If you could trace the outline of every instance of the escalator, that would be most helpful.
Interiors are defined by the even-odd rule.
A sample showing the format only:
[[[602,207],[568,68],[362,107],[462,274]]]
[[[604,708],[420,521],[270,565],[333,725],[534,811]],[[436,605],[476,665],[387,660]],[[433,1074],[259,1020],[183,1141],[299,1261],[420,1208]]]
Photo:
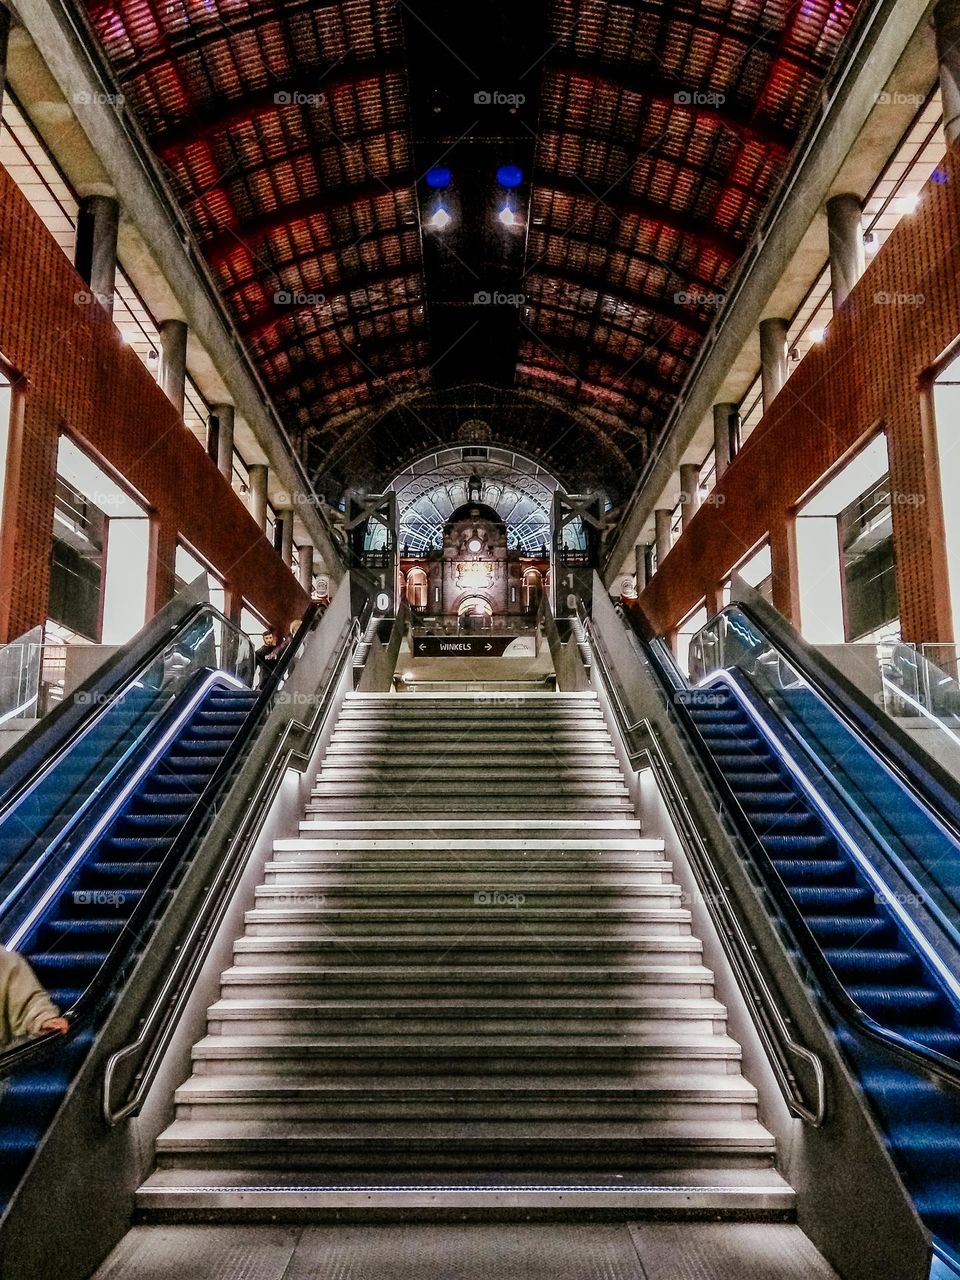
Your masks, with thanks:
[[[950,1275],[960,1274],[960,850],[956,789],[944,774],[918,757],[900,730],[762,606],[732,606],[711,622],[690,647],[697,683],[685,679],[663,641],[644,636],[645,650],[683,738],[709,785],[804,977],[826,1015],[871,1108],[897,1170]]]
[[[42,742],[27,745],[39,764],[25,776],[17,758],[0,779],[0,940],[24,956],[71,1024],[66,1036],[47,1032],[0,1051],[0,1214],[11,1199],[125,982],[148,945],[188,868],[196,844],[261,725],[298,649],[293,643],[261,690],[252,690],[253,654],[249,640],[210,606],[199,606],[143,652],[107,693],[99,683],[80,691],[81,705],[89,709],[55,749],[45,753]],[[309,613],[301,630],[305,636],[313,619]],[[48,738],[56,734],[57,724],[44,727]]]

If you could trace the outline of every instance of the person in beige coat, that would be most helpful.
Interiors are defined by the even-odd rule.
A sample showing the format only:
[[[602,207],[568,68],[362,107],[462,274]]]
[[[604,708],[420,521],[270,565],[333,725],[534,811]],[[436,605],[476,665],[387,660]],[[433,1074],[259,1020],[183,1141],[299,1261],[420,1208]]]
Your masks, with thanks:
[[[69,1025],[40,983],[27,961],[17,953],[0,946],[0,1048],[7,1047],[13,1040],[46,1032],[67,1032]]]

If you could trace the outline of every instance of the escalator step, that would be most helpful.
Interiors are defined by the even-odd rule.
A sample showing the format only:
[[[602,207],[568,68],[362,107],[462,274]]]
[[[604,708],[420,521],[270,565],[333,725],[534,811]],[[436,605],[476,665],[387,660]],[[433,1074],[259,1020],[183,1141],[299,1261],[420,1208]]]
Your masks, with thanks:
[[[947,1056],[957,1056],[960,1051],[960,1031],[947,1027],[920,1027],[895,1025],[892,1029],[907,1038],[918,1042]]]
[[[810,835],[799,833],[792,833],[788,835],[770,834],[761,836],[761,842],[768,851],[782,851],[788,853],[795,852],[802,855],[811,852],[832,850],[836,848],[835,842],[831,836],[824,834]]]
[[[117,882],[126,880],[144,883],[150,879],[160,864],[159,861],[145,861],[108,862],[104,861],[86,865],[80,871],[80,882],[84,885],[89,884],[111,886]]]
[[[124,917],[119,916],[115,918],[100,917],[83,919],[56,919],[44,921],[41,926],[41,935],[56,942],[68,938],[78,939],[82,937],[101,937],[106,940],[120,932],[125,921]]]
[[[897,985],[888,987],[872,986],[865,987],[851,986],[848,993],[868,1013],[884,1013],[893,1012],[902,1015],[908,1011],[928,1015],[940,1009],[947,1009],[941,994],[933,988],[918,986],[909,987]]]
[[[798,829],[813,824],[818,824],[818,820],[814,814],[799,807],[802,802],[798,801],[798,807],[795,811],[751,812],[749,816],[752,824],[756,826],[764,826],[769,829],[786,830]]]
[[[118,820],[120,825],[127,825],[137,828],[155,828],[159,830],[166,830],[172,826],[172,815],[161,813],[125,813]]]
[[[893,949],[859,949],[843,950],[825,949],[824,954],[830,964],[836,971],[850,974],[861,973],[873,973],[881,971],[894,973],[914,969],[918,964],[916,957],[910,952]]]
[[[794,792],[783,789],[779,791],[772,789],[765,791],[740,791],[738,797],[741,804],[745,809],[762,808],[769,810],[787,808],[798,803],[798,798]]]
[[[161,792],[151,791],[142,793],[137,798],[137,805],[152,809],[175,810],[185,815],[197,800],[197,794],[190,792],[179,791]]]
[[[110,835],[102,844],[98,852],[99,857],[104,853],[139,853],[162,854],[173,842],[173,837],[121,836]]]
[[[894,927],[888,919],[878,916],[812,916],[807,919],[807,923],[814,935],[826,939],[847,936],[854,942],[858,942],[867,937],[875,939],[895,933]]]
[[[862,907],[873,902],[876,895],[869,889],[860,885],[847,886],[837,885],[792,885],[789,890],[791,896],[799,907],[816,906],[832,907],[836,912],[845,909]]]
[[[855,874],[849,864],[841,860],[813,859],[799,857],[794,859],[784,859],[780,858],[773,860],[773,864],[780,875],[788,883],[798,879],[830,881],[835,881],[845,877],[850,878]]]

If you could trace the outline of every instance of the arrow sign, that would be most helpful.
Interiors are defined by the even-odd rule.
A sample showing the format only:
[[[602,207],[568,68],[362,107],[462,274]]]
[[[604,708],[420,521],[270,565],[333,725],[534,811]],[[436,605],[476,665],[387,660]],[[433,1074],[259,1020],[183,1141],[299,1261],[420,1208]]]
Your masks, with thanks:
[[[415,642],[415,650],[418,656],[445,657],[499,657],[518,638],[513,635],[480,637],[465,636],[430,636],[418,638]],[[530,652],[534,653],[532,637],[530,640]]]

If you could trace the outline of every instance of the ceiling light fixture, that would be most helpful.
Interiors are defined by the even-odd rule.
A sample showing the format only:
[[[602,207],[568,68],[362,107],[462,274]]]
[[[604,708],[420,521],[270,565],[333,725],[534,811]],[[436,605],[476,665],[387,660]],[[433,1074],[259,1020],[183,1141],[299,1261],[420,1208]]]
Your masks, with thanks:
[[[452,217],[442,203],[439,203],[430,218],[428,225],[435,230],[442,231],[446,229],[452,221]]]

